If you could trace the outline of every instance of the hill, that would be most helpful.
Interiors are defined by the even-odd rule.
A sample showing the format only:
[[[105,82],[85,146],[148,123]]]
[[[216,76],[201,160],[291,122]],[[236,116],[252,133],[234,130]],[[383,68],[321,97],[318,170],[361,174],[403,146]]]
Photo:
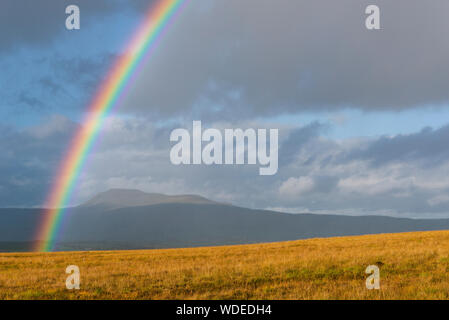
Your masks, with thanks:
[[[213,204],[216,203],[203,197],[195,195],[167,195],[156,193],[147,193],[139,190],[131,189],[110,189],[110,190],[100,193],[78,207],[81,208],[92,208],[97,207],[105,209],[113,209],[129,207],[148,206],[157,204],[168,203],[202,204]]]
[[[271,211],[250,209],[219,203],[194,195],[167,196],[160,194],[150,194],[135,190],[124,190],[116,189],[97,195],[79,207],[67,208],[55,250],[102,250],[172,248],[259,243],[323,237],[402,232],[440,230],[449,229],[449,219],[409,219],[378,216],[350,216],[334,215],[290,214]],[[34,238],[36,228],[42,218],[43,209],[0,209],[0,251],[28,251],[33,240],[43,240]]]
[[[449,299],[449,231],[424,232],[301,240],[297,241],[235,246],[126,251],[32,253],[0,254],[0,299],[246,299]],[[68,291],[65,287],[65,267],[75,264],[79,266],[81,274],[81,290]],[[367,290],[365,286],[366,266],[376,264],[380,267],[380,290]]]

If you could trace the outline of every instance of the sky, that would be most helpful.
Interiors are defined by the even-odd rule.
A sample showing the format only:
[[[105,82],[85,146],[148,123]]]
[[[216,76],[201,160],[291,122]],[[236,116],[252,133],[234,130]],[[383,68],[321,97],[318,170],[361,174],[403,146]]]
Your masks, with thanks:
[[[170,194],[196,193],[214,200],[252,208],[262,208],[297,213],[375,215],[422,218],[449,218],[449,93],[449,51],[447,1],[321,0],[245,0],[191,0],[167,31],[151,58],[140,69],[126,96],[108,117],[75,187],[71,204],[76,205],[109,188],[130,188]],[[70,140],[84,118],[90,102],[114,61],[125,53],[124,49],[152,1],[98,0],[39,0],[5,0],[0,3],[0,201],[0,207],[39,207],[44,203]],[[175,128],[190,128],[193,120],[201,120],[206,128],[279,128],[279,170],[275,176],[258,176],[258,166],[174,166],[170,161],[170,132]],[[81,14],[81,29],[68,31],[65,27],[65,6],[78,4]],[[365,8],[371,4],[379,5],[381,30],[367,30]]]

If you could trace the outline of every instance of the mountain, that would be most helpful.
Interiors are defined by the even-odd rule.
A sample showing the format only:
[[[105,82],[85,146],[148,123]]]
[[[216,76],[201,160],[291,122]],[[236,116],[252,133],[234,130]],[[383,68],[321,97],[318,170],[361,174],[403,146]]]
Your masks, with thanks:
[[[166,248],[234,244],[280,241],[319,237],[323,237],[449,229],[449,219],[410,219],[379,216],[352,216],[301,214],[291,214],[243,208],[214,202],[201,197],[192,195],[174,196],[146,193],[136,190],[128,190],[114,189],[100,194],[80,206],[66,209],[56,248],[58,250],[136,249],[143,248]],[[0,209],[0,251],[14,251],[27,250],[34,239],[36,226],[43,217],[43,211],[39,209],[9,209]]]
[[[80,206],[82,208],[100,207],[106,209],[112,209],[128,207],[146,206],[165,203],[174,203],[197,204],[213,204],[216,203],[200,196],[194,195],[173,195],[173,196],[156,193],[147,193],[139,190],[131,189],[112,189],[99,194],[94,197]]]

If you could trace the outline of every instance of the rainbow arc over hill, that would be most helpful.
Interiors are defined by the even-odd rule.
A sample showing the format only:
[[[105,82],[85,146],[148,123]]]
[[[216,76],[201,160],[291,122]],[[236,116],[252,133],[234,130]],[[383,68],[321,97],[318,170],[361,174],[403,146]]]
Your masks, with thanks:
[[[75,134],[64,157],[46,201],[44,215],[35,238],[41,240],[36,242],[34,250],[46,252],[53,250],[56,236],[64,214],[64,209],[69,201],[76,181],[95,140],[106,117],[117,103],[124,92],[127,85],[138,68],[157,44],[159,39],[168,25],[175,17],[188,0],[157,0],[151,7],[126,48],[125,52],[114,64],[101,84],[89,107],[86,117],[80,128]]]

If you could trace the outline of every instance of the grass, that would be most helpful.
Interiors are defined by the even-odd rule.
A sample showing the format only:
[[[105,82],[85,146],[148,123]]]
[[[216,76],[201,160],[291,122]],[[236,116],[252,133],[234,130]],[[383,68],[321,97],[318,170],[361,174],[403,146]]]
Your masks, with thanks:
[[[121,251],[38,253],[0,253],[0,299],[449,299],[449,231],[407,233],[318,239],[250,245],[180,249]],[[365,268],[372,264],[380,265],[381,290],[367,290],[365,286]],[[68,265],[78,265],[81,271],[81,290],[67,290],[65,286],[66,277],[65,270]]]

